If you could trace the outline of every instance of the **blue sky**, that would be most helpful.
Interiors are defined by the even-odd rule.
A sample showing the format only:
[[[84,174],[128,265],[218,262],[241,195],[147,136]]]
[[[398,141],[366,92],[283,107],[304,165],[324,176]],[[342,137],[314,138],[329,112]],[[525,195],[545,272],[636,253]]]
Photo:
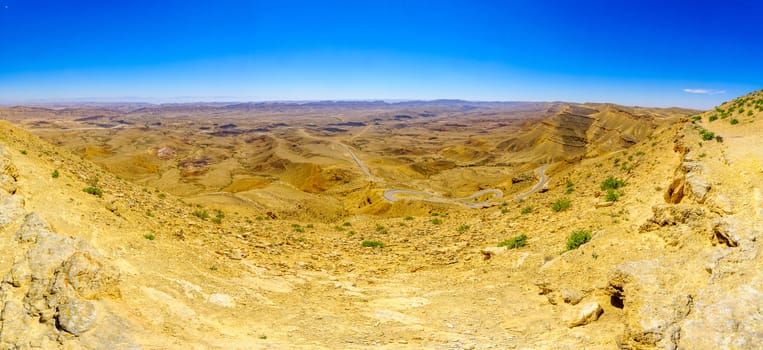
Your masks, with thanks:
[[[539,1],[528,0],[504,1],[287,1],[209,1],[179,0],[151,1],[62,1],[0,0],[0,104],[62,100],[233,101],[344,99],[421,99],[454,98],[477,100],[593,101],[648,106],[677,106],[706,108],[763,87],[763,26],[759,25],[763,2],[755,0],[696,1]]]

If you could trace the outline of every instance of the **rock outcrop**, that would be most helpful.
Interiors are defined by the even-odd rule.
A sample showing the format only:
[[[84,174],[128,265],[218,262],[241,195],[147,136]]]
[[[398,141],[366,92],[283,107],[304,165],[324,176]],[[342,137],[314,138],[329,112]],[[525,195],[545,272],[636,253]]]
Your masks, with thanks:
[[[0,348],[9,349],[46,348],[73,348],[124,349],[137,347],[129,340],[125,321],[111,313],[101,300],[119,298],[119,276],[90,245],[79,239],[58,235],[38,214],[25,212],[22,198],[14,184],[5,183],[0,194],[0,228],[2,235],[5,258],[14,261],[0,283]],[[0,150],[0,163],[5,164],[1,178],[5,181],[17,181],[18,175],[13,176],[6,171],[13,168],[8,158]],[[19,227],[13,234],[14,225]]]

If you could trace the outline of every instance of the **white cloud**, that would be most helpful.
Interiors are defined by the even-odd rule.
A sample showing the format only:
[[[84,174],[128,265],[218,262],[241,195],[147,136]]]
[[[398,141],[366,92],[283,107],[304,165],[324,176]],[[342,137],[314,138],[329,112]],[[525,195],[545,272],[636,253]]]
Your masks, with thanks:
[[[685,91],[683,92],[694,94],[714,95],[721,94],[725,94],[726,92],[725,90],[721,90],[703,89],[695,89],[687,88],[682,90]]]

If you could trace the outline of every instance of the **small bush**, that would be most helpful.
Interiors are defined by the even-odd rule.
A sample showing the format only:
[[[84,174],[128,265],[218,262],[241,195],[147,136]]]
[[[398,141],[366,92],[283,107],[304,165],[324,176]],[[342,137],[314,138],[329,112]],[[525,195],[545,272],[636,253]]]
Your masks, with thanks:
[[[375,228],[376,231],[380,233],[386,233],[388,232],[386,227],[380,224],[377,224]]]
[[[551,205],[551,209],[556,212],[560,212],[569,209],[572,205],[569,199],[565,198],[560,198]]]
[[[717,115],[713,115],[709,117],[709,121],[712,122],[718,119],[718,116]]]
[[[344,221],[343,226],[347,227],[351,227],[353,225],[349,222],[345,222]]]
[[[531,214],[533,211],[533,207],[529,206],[528,206],[521,209],[521,214]]]
[[[155,238],[156,238],[154,234],[145,234],[143,237],[146,239],[151,240],[155,240]]]
[[[719,135],[716,135],[715,138],[716,142],[721,143],[723,142],[723,137]]]
[[[440,225],[442,222],[443,221],[438,218],[433,218],[431,221],[432,224],[436,225]]]
[[[503,241],[498,244],[498,247],[506,247],[510,249],[513,249],[525,246],[527,242],[527,238],[528,238],[525,234],[521,234],[521,235],[513,237],[513,238]]]
[[[383,242],[379,241],[373,241],[363,240],[361,244],[362,247],[382,248],[386,245]]]
[[[614,202],[618,200],[623,193],[622,191],[618,191],[613,189],[608,189],[606,195],[605,200],[608,202]]]
[[[569,237],[566,244],[566,249],[567,251],[576,249],[582,245],[586,243],[591,240],[591,235],[590,231],[586,230],[578,230],[573,232]]]
[[[54,170],[52,173],[52,178],[59,178],[60,174],[58,170]]]
[[[701,130],[700,133],[701,138],[706,141],[712,140],[715,136],[716,135],[712,132],[707,130]]]
[[[403,220],[409,221],[415,219],[411,216],[407,216],[403,218],[405,219]]]
[[[462,233],[467,231],[471,228],[470,227],[469,225],[461,225],[456,228],[457,232]]]
[[[345,229],[344,227],[340,226],[335,226],[335,229],[340,232],[344,231]]]
[[[209,219],[210,217],[210,216],[206,210],[197,210],[193,212],[193,215],[200,219],[205,221]]]
[[[99,197],[103,197],[103,193],[102,189],[99,188],[94,186],[90,186],[85,188],[84,187],[83,191],[89,194],[98,196]]]
[[[501,214],[506,214],[510,211],[509,210],[508,208],[501,208]]]
[[[735,125],[739,123],[739,120],[737,119],[731,119],[730,122],[731,125]]]
[[[314,225],[312,224],[307,224],[305,227],[309,229],[315,228],[314,227]]]
[[[626,186],[626,185],[625,181],[615,177],[611,176],[602,182],[601,186],[600,186],[602,190],[617,189]]]
[[[24,155],[27,155],[28,154],[27,150],[21,150],[20,153]]]

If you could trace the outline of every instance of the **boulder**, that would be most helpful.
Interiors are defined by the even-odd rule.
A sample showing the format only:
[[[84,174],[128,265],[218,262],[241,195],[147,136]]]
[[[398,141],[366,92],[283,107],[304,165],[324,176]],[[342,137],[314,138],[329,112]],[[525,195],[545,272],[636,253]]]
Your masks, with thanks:
[[[90,301],[73,298],[58,306],[56,319],[59,327],[64,330],[76,336],[79,336],[93,327],[96,321],[97,313],[94,305]]]
[[[565,321],[570,328],[578,326],[585,325],[597,320],[603,312],[603,310],[599,303],[595,302],[591,302],[579,306],[574,308],[569,312],[565,318]]]
[[[576,305],[582,300],[584,296],[582,292],[578,290],[569,288],[564,288],[560,290],[560,295],[564,302],[572,305]]]

